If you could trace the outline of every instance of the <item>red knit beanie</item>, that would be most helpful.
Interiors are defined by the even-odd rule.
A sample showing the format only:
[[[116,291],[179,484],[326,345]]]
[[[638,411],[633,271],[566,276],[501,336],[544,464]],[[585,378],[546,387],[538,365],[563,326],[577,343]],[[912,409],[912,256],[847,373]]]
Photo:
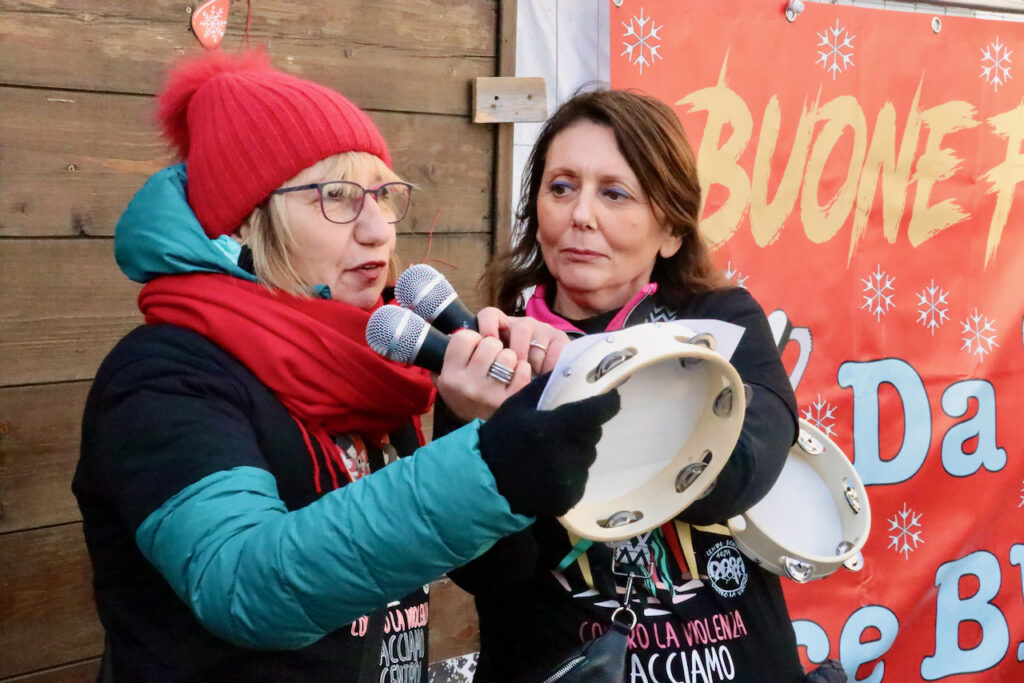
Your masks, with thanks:
[[[187,162],[188,201],[209,238],[232,233],[268,194],[304,169],[333,154],[359,150],[378,156],[390,167],[390,156],[381,134],[363,111],[333,89],[275,70],[262,50],[232,56],[217,50],[180,63],[171,69],[164,87],[157,99],[157,113],[165,135],[175,148],[179,158]]]

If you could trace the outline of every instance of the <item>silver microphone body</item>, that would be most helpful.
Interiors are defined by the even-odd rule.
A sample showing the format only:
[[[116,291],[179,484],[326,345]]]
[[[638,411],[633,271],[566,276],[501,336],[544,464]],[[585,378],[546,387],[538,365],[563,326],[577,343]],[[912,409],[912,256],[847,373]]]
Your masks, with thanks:
[[[449,340],[448,336],[437,330],[412,311],[395,305],[385,305],[376,310],[371,316],[366,328],[366,339],[369,346],[377,353],[397,362],[416,365],[440,374],[443,364],[444,355]]]
[[[395,286],[395,297],[400,305],[411,310],[442,332],[450,333],[462,328],[478,330],[476,317],[459,299],[453,287],[440,272],[426,264],[415,264],[400,275]]]

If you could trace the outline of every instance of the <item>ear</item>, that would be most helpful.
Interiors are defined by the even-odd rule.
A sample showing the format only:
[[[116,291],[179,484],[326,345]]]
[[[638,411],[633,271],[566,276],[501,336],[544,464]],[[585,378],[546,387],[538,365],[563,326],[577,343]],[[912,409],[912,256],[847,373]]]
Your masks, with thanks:
[[[666,231],[666,234],[662,242],[658,252],[661,257],[667,259],[672,257],[681,248],[682,238]]]

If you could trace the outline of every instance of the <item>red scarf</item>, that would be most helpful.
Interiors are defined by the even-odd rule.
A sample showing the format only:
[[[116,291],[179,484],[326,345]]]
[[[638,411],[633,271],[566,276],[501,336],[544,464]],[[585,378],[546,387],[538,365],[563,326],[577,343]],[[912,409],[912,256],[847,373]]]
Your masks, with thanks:
[[[371,350],[365,340],[365,328],[371,312],[330,300],[297,297],[268,289],[259,284],[226,275],[203,273],[160,277],[145,285],[139,296],[139,306],[147,324],[174,324],[202,334],[236,358],[270,388],[290,413],[315,435],[354,433],[364,435],[379,444],[390,431],[430,409],[434,391],[426,370],[394,363]]]

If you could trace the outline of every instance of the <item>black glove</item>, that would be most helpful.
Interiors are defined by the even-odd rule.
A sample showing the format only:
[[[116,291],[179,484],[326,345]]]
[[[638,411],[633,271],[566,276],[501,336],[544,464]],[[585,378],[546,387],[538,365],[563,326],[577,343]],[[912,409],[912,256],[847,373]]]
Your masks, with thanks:
[[[553,410],[538,411],[536,405],[551,374],[547,373],[534,379],[531,383],[505,401],[479,431],[481,455],[495,477],[498,490],[508,501],[513,512],[531,516],[560,516],[579,501],[583,494],[589,467],[596,459],[596,446],[601,436],[601,426],[619,411],[620,399],[617,391],[562,405]]]

